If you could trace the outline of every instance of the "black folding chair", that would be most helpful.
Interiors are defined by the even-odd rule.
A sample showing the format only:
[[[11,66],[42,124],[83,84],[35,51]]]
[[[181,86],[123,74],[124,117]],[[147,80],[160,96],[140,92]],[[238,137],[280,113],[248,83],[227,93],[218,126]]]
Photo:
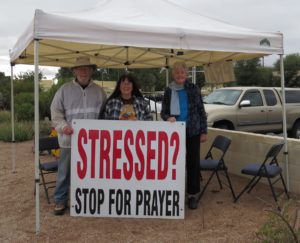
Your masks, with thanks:
[[[257,185],[261,178],[267,178],[269,186],[270,186],[274,200],[277,204],[277,197],[273,185],[281,180],[287,199],[289,196],[282,174],[282,168],[278,165],[277,157],[283,146],[284,142],[279,143],[275,144],[269,149],[263,162],[261,163],[253,163],[248,165],[240,171],[243,174],[253,176],[253,177],[250,181],[235,199],[235,203],[240,198],[246,190],[249,194],[253,188]],[[272,182],[271,179],[277,179]]]
[[[225,185],[229,187],[231,191],[233,197],[235,200],[235,194],[233,189],[232,184],[227,171],[228,169],[225,163],[224,158],[225,155],[231,143],[230,139],[224,136],[220,135],[218,135],[214,140],[204,160],[200,160],[200,174],[202,170],[203,171],[212,171],[211,175],[210,176],[202,190],[200,194],[200,198],[201,198],[214,175],[216,175],[221,190],[223,188],[219,173],[221,171],[223,171],[225,175],[228,182],[228,184],[222,183]],[[213,153],[214,155],[215,158],[213,158]]]
[[[56,180],[52,180],[46,181],[45,178],[46,175],[56,173],[58,169],[58,160],[53,160],[45,162],[42,162],[39,158],[39,168],[41,179],[40,185],[44,185],[43,186],[46,196],[48,202],[50,205],[50,202],[48,190],[51,188],[55,188],[55,186]],[[40,153],[46,151],[50,151],[54,149],[59,149],[59,146],[57,137],[45,137],[39,139],[39,149]]]

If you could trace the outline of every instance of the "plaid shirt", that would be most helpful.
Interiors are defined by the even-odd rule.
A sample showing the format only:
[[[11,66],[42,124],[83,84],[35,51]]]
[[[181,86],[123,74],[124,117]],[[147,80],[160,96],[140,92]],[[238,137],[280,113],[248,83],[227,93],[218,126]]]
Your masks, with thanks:
[[[201,134],[207,134],[207,119],[200,90],[197,86],[187,81],[184,85],[184,89],[186,90],[188,98],[188,115],[186,124],[188,135],[189,137]],[[171,91],[169,87],[165,89],[164,97],[162,102],[161,119],[166,120],[174,115],[170,114]]]
[[[121,110],[124,104],[121,98],[115,98],[108,100],[108,101],[105,106],[104,112],[102,116],[103,119],[112,120],[119,120]],[[146,101],[141,97],[137,97],[133,96],[133,106],[136,114],[137,120],[153,120],[150,110],[150,108]]]

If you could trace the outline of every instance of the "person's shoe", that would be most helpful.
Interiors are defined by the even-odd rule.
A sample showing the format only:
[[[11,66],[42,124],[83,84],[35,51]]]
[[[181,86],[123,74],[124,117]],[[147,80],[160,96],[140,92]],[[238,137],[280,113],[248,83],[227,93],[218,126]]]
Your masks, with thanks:
[[[188,205],[189,209],[190,209],[194,210],[198,208],[198,205],[200,197],[198,196],[190,196],[188,199]]]
[[[67,208],[65,203],[56,203],[55,206],[54,211],[54,215],[63,215],[66,209]]]

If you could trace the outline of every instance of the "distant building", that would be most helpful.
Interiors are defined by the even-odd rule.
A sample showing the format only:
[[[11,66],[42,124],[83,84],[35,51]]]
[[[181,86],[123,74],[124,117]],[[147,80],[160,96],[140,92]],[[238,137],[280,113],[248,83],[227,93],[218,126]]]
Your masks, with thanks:
[[[107,94],[111,94],[113,91],[115,87],[117,82],[115,81],[102,81],[94,80],[95,83],[103,88]],[[47,91],[55,84],[54,81],[55,80],[41,80],[40,82],[40,86],[43,91]]]
[[[104,89],[104,90],[108,95],[112,93],[115,88],[117,82],[115,81],[102,81],[94,80],[95,83]]]
[[[43,91],[47,91],[51,88],[54,83],[54,81],[52,80],[41,80],[40,82],[40,86]]]

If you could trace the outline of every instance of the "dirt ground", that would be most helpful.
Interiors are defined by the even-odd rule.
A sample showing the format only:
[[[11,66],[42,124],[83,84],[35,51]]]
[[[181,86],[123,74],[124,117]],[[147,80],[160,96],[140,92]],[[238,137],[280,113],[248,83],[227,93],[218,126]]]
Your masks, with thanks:
[[[250,195],[246,194],[235,205],[232,201],[231,192],[227,189],[219,190],[215,178],[203,196],[199,208],[193,211],[186,208],[184,220],[140,219],[96,218],[70,217],[69,212],[62,216],[53,216],[53,203],[48,205],[44,192],[40,186],[41,230],[39,234],[35,235],[35,203],[33,191],[34,185],[34,155],[32,151],[33,141],[15,143],[16,149],[16,172],[12,174],[11,155],[11,143],[0,142],[0,238],[0,242],[253,242],[255,238],[255,233],[266,220],[268,213],[264,210],[271,207],[266,202],[273,203],[269,188],[261,184],[256,187]],[[247,183],[246,179],[232,175],[233,186],[236,192],[240,191],[243,186]],[[53,189],[49,193],[53,196]]]

